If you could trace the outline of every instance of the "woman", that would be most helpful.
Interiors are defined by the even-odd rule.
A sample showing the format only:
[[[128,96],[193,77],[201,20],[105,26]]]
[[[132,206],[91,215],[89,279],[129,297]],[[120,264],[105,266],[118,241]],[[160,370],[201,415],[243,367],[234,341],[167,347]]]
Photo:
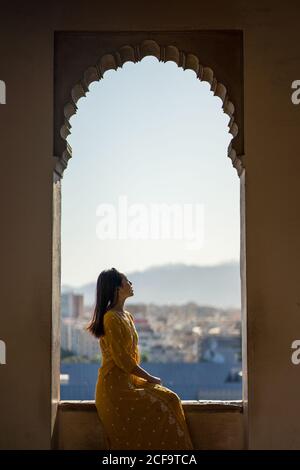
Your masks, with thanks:
[[[114,268],[100,272],[97,282],[96,304],[93,317],[87,329],[96,337],[100,339],[100,346],[102,354],[102,363],[99,370],[95,393],[95,401],[98,414],[103,424],[109,449],[174,450],[182,450],[193,449],[182,406],[181,401],[177,394],[167,388],[162,386],[160,378],[151,375],[139,366],[140,360],[138,345],[138,336],[131,313],[124,309],[124,301],[133,294],[132,284],[125,275]]]

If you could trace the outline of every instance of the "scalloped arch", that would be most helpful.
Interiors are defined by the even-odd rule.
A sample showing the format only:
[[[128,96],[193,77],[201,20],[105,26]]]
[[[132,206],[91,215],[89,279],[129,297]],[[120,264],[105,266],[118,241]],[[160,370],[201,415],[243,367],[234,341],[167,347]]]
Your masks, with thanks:
[[[147,56],[153,56],[162,62],[172,61],[185,70],[189,69],[194,71],[199,80],[208,82],[214,95],[221,99],[223,111],[229,116],[228,128],[233,138],[237,136],[238,132],[238,127],[234,117],[235,108],[228,95],[226,87],[222,83],[218,82],[212,69],[201,64],[197,56],[191,53],[187,53],[180,50],[174,45],[161,46],[155,40],[145,40],[138,46],[125,45],[121,47],[113,53],[104,54],[96,64],[87,68],[84,73],[80,81],[73,86],[70,93],[70,101],[65,104],[64,109],[64,122],[60,129],[60,135],[64,142],[64,151],[58,163],[57,173],[61,176],[69,161],[72,156],[72,150],[66,139],[71,132],[70,117],[76,113],[78,108],[76,104],[81,97],[84,97],[89,90],[89,86],[92,82],[101,80],[105,72],[111,69],[116,70],[126,62],[130,61],[135,63],[140,61]],[[241,159],[237,155],[231,141],[228,147],[228,157],[231,159],[233,167],[237,170],[239,177],[243,170],[243,164]]]

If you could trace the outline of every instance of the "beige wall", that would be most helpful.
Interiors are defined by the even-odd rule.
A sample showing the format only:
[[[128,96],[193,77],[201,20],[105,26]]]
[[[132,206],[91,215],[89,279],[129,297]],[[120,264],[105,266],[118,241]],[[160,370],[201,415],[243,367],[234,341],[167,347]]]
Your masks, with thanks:
[[[2,176],[1,187],[2,196],[1,225],[2,244],[1,271],[2,303],[0,323],[0,338],[7,343],[7,365],[0,367],[1,380],[0,399],[0,448],[49,448],[51,432],[51,386],[52,240],[53,95],[53,31],[58,30],[178,30],[201,29],[240,29],[244,30],[245,128],[246,181],[245,196],[246,218],[247,281],[248,413],[248,442],[251,449],[274,448],[300,448],[300,402],[299,398],[300,368],[290,362],[290,347],[299,330],[300,234],[299,206],[300,196],[299,174],[300,166],[298,137],[300,120],[300,107],[292,105],[290,98],[291,81],[299,78],[298,24],[299,12],[298,1],[282,2],[267,1],[199,2],[162,2],[150,4],[144,10],[141,2],[101,2],[97,0],[84,3],[44,1],[39,12],[32,0],[17,6],[1,6],[0,25],[0,78],[7,84],[7,104],[0,107],[0,147]]]
[[[212,404],[206,403],[195,405],[190,404],[184,401],[182,403],[193,445],[196,450],[241,450],[245,449],[244,431],[243,422],[242,408],[239,402],[229,404],[225,406],[219,403]],[[101,422],[98,417],[95,405],[91,402],[62,402],[59,406],[56,448],[62,450],[107,450],[104,430]]]

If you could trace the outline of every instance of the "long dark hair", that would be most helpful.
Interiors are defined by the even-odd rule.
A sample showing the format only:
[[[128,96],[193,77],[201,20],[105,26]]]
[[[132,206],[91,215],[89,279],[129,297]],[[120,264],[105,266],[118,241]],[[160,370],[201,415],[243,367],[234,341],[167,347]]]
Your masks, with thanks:
[[[96,299],[93,317],[86,329],[93,335],[97,338],[99,338],[105,334],[104,327],[104,316],[106,312],[114,305],[117,299],[117,288],[122,286],[122,276],[120,272],[113,267],[113,268],[107,270],[103,270],[98,277],[97,281],[96,292]]]

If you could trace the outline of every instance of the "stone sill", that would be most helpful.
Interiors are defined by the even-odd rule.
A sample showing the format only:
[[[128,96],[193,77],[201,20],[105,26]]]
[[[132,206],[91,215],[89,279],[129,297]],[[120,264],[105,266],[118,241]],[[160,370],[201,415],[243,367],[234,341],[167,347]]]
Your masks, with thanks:
[[[241,400],[224,401],[212,400],[182,400],[181,402],[184,409],[186,413],[197,412],[214,412],[212,413],[220,412],[224,413],[228,412],[233,413],[231,412],[243,413],[243,401]],[[75,411],[96,412],[95,401],[91,400],[71,400],[67,401],[59,401],[59,408],[63,411]]]

